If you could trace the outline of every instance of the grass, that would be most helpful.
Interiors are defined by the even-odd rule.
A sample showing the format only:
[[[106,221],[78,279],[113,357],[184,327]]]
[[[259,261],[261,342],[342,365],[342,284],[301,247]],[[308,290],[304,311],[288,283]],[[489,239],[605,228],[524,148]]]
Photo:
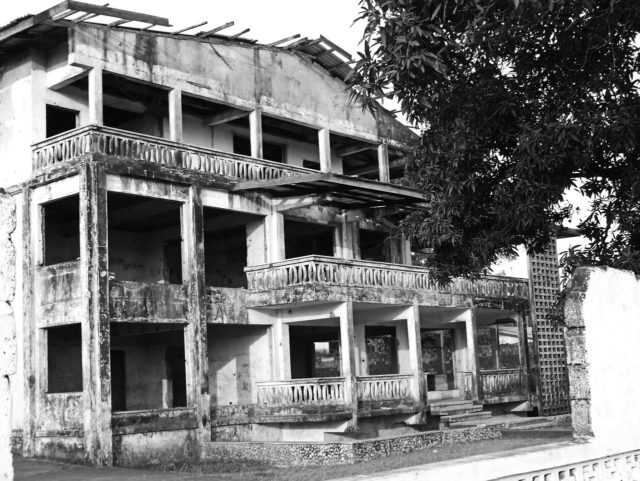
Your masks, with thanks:
[[[198,465],[186,465],[172,467],[177,471],[202,473],[204,480],[244,481],[249,479],[254,480],[276,480],[319,481],[379,472],[437,462],[490,453],[571,440],[571,432],[564,430],[529,430],[527,431],[507,431],[501,438],[458,444],[446,445],[435,448],[399,455],[395,455],[351,465],[340,465],[309,467],[281,468],[259,462],[240,462],[234,461],[210,462]]]

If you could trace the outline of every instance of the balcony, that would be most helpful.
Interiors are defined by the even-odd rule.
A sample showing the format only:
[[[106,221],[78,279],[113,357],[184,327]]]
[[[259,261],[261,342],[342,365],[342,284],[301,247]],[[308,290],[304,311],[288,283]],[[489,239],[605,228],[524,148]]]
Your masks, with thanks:
[[[32,165],[34,171],[41,171],[60,164],[69,163],[92,154],[98,154],[147,163],[171,168],[221,176],[243,181],[268,180],[317,172],[309,169],[213,150],[175,142],[160,138],[108,127],[92,125],[68,131],[33,145],[32,150]]]
[[[311,255],[263,265],[245,267],[249,291],[248,306],[274,305],[307,301],[343,301],[348,293],[357,301],[370,302],[410,303],[416,297],[420,303],[466,307],[465,301],[471,297],[479,304],[502,304],[506,301],[526,301],[529,296],[528,279],[487,276],[475,281],[457,278],[447,286],[439,286],[430,275],[429,270],[421,267],[359,260],[347,260],[323,256]]]
[[[515,369],[508,369],[480,371],[480,383],[483,395],[483,403],[492,404],[508,402],[523,401],[528,399],[528,377],[526,372],[520,368]]]
[[[317,194],[322,191],[324,201],[343,208],[356,208],[401,203],[406,204],[423,202],[422,194],[408,188],[347,175],[328,173],[287,164],[209,149],[109,127],[91,125],[62,133],[32,146],[32,166],[35,173],[46,171],[74,163],[89,156],[100,155],[126,161],[145,164],[150,168],[154,167],[162,171],[186,174],[211,176],[212,180],[227,182],[230,189],[238,193],[256,190],[266,192],[275,197],[286,197]]]

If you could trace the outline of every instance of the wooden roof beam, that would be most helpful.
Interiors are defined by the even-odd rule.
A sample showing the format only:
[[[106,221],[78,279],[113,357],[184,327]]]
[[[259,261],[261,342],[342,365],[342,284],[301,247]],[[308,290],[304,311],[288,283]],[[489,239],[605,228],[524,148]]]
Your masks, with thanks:
[[[204,21],[197,24],[192,25],[188,27],[180,29],[171,33],[174,35],[181,34],[187,31],[204,25],[208,23],[207,21]]]
[[[274,47],[282,44],[287,42],[291,40],[294,40],[300,37],[300,34],[295,34],[295,35],[284,38],[268,44],[265,45],[268,47]]]
[[[224,24],[214,28],[208,31],[202,32],[197,34],[197,37],[202,38],[212,35],[218,32],[230,27],[234,25],[236,23],[233,21],[231,21]]]
[[[240,32],[228,37],[229,40],[233,40],[250,31],[250,28],[246,28]]]
[[[100,6],[74,0],[67,0],[68,8],[92,14],[108,16],[116,18],[126,19],[130,21],[138,21],[138,22],[164,26],[168,27],[172,26],[167,18],[150,15],[131,11],[104,6]]]

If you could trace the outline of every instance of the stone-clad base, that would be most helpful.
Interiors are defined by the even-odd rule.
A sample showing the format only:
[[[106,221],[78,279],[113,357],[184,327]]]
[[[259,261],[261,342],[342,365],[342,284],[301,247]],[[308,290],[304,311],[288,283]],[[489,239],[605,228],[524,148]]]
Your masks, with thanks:
[[[244,461],[263,461],[278,466],[298,466],[350,464],[396,454],[402,454],[444,445],[499,438],[501,434],[500,428],[495,426],[481,426],[470,428],[428,432],[381,439],[360,440],[348,442],[210,442],[203,445],[202,456],[203,461],[235,460]]]

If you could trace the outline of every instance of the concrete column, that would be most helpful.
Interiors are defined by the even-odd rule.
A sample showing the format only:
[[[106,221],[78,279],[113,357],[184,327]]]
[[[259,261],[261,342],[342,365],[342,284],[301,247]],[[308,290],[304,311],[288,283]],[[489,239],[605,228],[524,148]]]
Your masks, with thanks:
[[[424,405],[427,401],[427,395],[425,385],[423,372],[420,327],[420,321],[419,306],[416,300],[413,304],[406,312],[407,333],[409,348],[409,358],[410,370],[414,377],[414,402],[419,405]]]
[[[365,324],[354,324],[354,333],[356,349],[357,370],[356,373],[357,376],[368,376],[368,360],[366,348]]]
[[[12,414],[10,381],[16,370],[16,328],[15,317],[12,305],[15,297],[16,281],[16,250],[10,237],[16,227],[16,207],[12,196],[0,189],[0,259],[3,259],[3,267],[0,271],[0,479],[13,480],[13,470],[11,448]]]
[[[31,143],[39,142],[46,139],[46,109],[47,75],[46,71],[47,59],[43,51],[30,50],[32,60],[31,69],[31,94],[32,122]]]
[[[108,296],[107,203],[106,177],[103,167],[97,163],[89,162],[82,167],[80,172],[80,240],[81,268],[82,304],[82,347],[85,454],[88,463],[99,466],[112,466],[111,393],[110,350],[110,332],[108,306]]]
[[[265,222],[267,234],[267,262],[276,262],[285,259],[285,244],[284,221],[283,214],[273,209],[271,213],[265,217]]]
[[[378,147],[378,156],[379,178],[380,182],[388,183],[390,180],[389,168],[388,145],[382,142]]]
[[[319,152],[320,164],[320,168],[321,172],[331,173],[332,169],[332,164],[330,144],[330,132],[328,128],[323,128],[318,131]]]
[[[22,216],[23,228],[26,234],[23,238],[23,323],[23,392],[24,400],[23,413],[24,417],[23,428],[23,456],[33,456],[35,452],[36,391],[36,383],[32,381],[36,378],[36,347],[33,341],[36,335],[35,318],[34,287],[35,256],[34,247],[34,238],[42,227],[41,219],[36,208],[32,204],[31,188],[25,188],[23,192]]]
[[[340,320],[341,363],[342,371],[342,375],[345,380],[345,403],[348,410],[351,410],[352,416],[350,429],[357,430],[358,420],[358,389],[356,375],[356,355],[354,331],[353,302],[349,299],[336,310]]]
[[[411,248],[410,241],[405,237],[403,236],[399,238],[400,249],[401,263],[404,265],[412,265]]]
[[[94,67],[89,71],[88,80],[88,92],[89,114],[89,123],[95,125],[103,125],[103,80],[102,69],[98,67]]]
[[[290,350],[289,325],[279,318],[278,318],[273,326],[273,340],[275,367],[275,380],[291,380],[291,371]]]
[[[182,207],[182,257],[183,265],[182,270],[183,284],[187,285],[188,301],[188,321],[185,332],[186,376],[187,398],[187,405],[197,408],[198,418],[201,422],[199,426],[200,442],[210,441],[210,404],[208,370],[208,346],[205,297],[204,246],[203,210],[200,187],[195,185],[189,188],[188,200]]]
[[[262,124],[261,109],[258,107],[249,114],[250,134],[251,156],[258,158],[263,158]]]
[[[356,228],[353,222],[348,222],[346,213],[342,213],[341,218],[342,248],[341,250],[343,259],[355,259],[354,250],[354,237],[353,232]]]
[[[171,89],[168,94],[169,116],[169,120],[170,140],[177,142],[182,142],[183,140],[182,102],[182,91],[178,89]]]
[[[471,396],[473,400],[479,400],[481,395],[482,395],[479,383],[479,367],[477,351],[477,330],[475,310],[476,309],[472,308],[465,312],[464,316],[465,324],[467,348],[467,365],[472,377],[472,389]]]

